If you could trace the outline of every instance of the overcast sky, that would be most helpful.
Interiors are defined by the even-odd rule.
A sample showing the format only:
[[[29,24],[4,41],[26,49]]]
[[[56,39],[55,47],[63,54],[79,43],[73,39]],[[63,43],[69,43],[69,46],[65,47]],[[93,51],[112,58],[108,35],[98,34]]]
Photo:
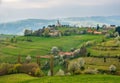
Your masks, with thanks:
[[[52,19],[55,18],[74,17],[78,17],[93,16],[107,16],[120,15],[120,0],[0,0],[0,22],[12,21],[16,20],[32,18]]]

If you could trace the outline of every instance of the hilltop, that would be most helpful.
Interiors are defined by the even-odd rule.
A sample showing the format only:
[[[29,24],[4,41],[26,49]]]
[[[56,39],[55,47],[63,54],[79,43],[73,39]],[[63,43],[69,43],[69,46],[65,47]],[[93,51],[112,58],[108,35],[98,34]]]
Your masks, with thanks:
[[[58,19],[25,19],[26,20],[20,20],[12,22],[0,23],[0,34],[14,34],[23,35],[24,30],[26,29],[30,29],[35,30],[43,27],[44,26],[55,24],[56,24],[56,22]],[[120,16],[105,16],[107,17],[103,16],[95,16],[91,17],[77,17],[61,18],[58,20],[60,20],[61,23],[64,24],[70,25],[75,26],[73,25],[80,26],[96,26],[97,24],[104,25],[102,24],[113,25],[119,25],[120,23],[119,18],[120,20]]]

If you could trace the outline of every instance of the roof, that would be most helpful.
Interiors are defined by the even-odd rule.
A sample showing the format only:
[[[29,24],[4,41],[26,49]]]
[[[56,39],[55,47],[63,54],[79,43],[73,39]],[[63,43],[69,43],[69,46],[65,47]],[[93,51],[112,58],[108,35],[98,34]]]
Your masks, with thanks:
[[[59,52],[59,56],[60,55],[66,56],[64,55],[69,56],[73,56],[73,52]]]
[[[94,34],[102,34],[102,32],[94,31]]]

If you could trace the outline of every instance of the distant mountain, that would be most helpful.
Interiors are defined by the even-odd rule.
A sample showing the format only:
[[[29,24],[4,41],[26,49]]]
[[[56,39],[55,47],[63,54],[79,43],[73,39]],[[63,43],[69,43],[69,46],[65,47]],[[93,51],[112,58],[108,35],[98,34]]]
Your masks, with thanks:
[[[15,34],[22,35],[25,29],[29,29],[36,30],[43,27],[44,26],[46,26],[50,24],[56,24],[57,19],[48,20],[44,19],[25,19],[27,20],[13,21],[15,22],[1,23],[0,26],[0,34]],[[105,24],[109,25],[111,24],[116,25],[120,25],[120,16],[105,16],[107,17],[101,16],[94,16],[92,17],[75,17],[63,18],[59,19],[62,24],[66,24],[80,26],[96,26],[98,24],[102,25]]]

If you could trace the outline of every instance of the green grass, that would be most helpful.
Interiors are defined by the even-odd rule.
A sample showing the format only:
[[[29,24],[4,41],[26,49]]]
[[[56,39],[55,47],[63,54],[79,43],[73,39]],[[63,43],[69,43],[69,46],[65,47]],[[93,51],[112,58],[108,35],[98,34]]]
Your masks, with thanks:
[[[15,75],[11,75],[1,76],[0,79],[0,83],[118,83],[120,82],[120,78],[119,76],[107,75],[84,75],[70,76],[60,76],[46,77],[48,76],[39,78],[36,77],[33,77],[23,74],[13,74]]]
[[[104,58],[100,58],[86,57],[82,57],[85,61],[85,69],[89,68],[94,69],[98,69],[105,70],[109,71],[109,68],[113,63],[116,67],[118,72],[120,72],[120,65],[119,67],[120,63],[119,60],[116,58],[107,58],[105,63],[104,61]],[[75,61],[76,61],[76,59],[75,59],[70,62]]]
[[[116,45],[116,43],[114,39],[111,39],[107,40],[107,41],[102,43],[98,43],[97,45],[89,47],[88,49],[91,53],[92,55],[97,56],[101,55],[104,56],[117,56],[115,55],[120,56],[120,46],[115,47]],[[115,50],[113,49],[111,48],[115,48]],[[104,51],[104,49],[105,49],[105,50]]]
[[[47,55],[50,51],[53,46],[58,46],[56,47],[62,48],[63,51],[70,51],[71,48],[78,48],[84,43],[88,41],[94,40],[97,41],[101,41],[102,37],[102,35],[73,35],[71,36],[66,36],[54,38],[37,37],[30,37],[28,38],[33,40],[31,41],[33,42],[21,41],[27,39],[27,37],[21,36],[22,37],[17,37],[18,42],[16,43],[11,43],[7,41],[6,42],[2,42],[0,45],[0,62],[4,61],[5,62],[13,62],[17,61],[14,59],[18,57],[16,56],[19,54],[21,54],[23,60],[27,55],[31,55],[33,58],[34,61],[34,57],[38,55]]]

